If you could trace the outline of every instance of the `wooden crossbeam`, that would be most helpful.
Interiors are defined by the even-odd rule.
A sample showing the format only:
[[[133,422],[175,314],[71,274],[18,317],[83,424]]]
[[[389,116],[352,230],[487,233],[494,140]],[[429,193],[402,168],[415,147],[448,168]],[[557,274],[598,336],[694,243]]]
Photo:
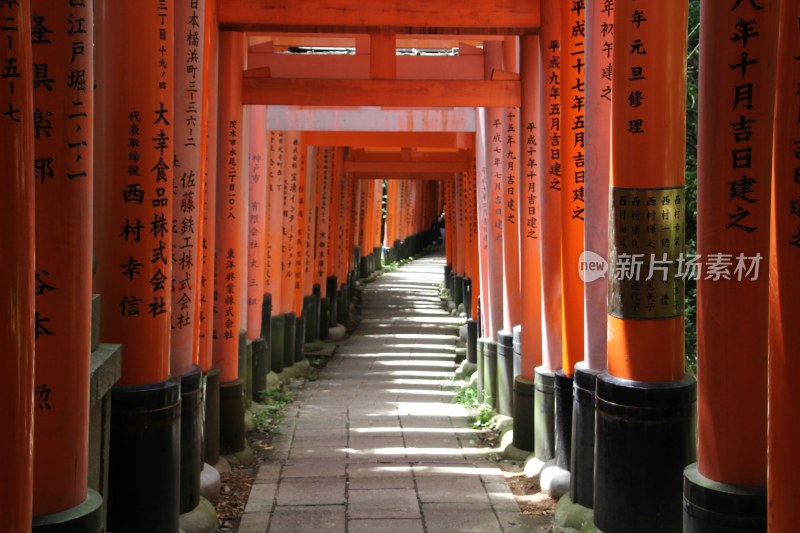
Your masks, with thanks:
[[[366,180],[373,179],[390,179],[435,181],[450,180],[454,179],[454,173],[430,173],[418,174],[396,173],[385,171],[381,172],[367,173],[350,173],[351,176],[357,179],[362,179]]]
[[[366,79],[377,76],[370,76],[370,61],[373,55],[332,55],[259,53],[251,51],[248,57],[248,65],[250,69],[269,67],[272,78],[316,78],[339,79]],[[465,79],[480,80],[484,79],[483,55],[465,55],[461,56],[396,56],[396,79]]]
[[[248,105],[288,105],[333,107],[338,106],[426,107],[520,107],[520,82],[515,80],[490,81],[476,80],[383,80],[319,79],[275,79],[259,75],[246,74],[243,81],[243,104]]]
[[[390,33],[518,35],[537,32],[539,25],[539,0],[461,0],[455,5],[449,0],[405,0],[401,2],[394,0],[324,0],[296,0],[289,2],[282,0],[219,0],[218,15],[221,29],[256,32]]]
[[[305,144],[312,146],[389,148],[396,147],[457,148],[466,149],[471,148],[474,140],[474,134],[470,133],[438,132],[354,132],[332,131],[311,131],[303,133]]]
[[[446,173],[465,172],[470,168],[466,161],[432,161],[428,162],[404,161],[356,161],[348,160],[344,162],[344,171],[354,173],[382,173],[405,174],[441,174]]]

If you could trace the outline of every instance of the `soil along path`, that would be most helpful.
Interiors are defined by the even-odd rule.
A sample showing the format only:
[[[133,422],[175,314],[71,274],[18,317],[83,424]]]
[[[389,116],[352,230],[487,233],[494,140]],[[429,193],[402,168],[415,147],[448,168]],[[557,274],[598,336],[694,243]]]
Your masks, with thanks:
[[[435,254],[409,263],[363,287],[360,324],[350,338],[344,341],[319,377],[302,388],[273,441],[272,460],[261,465],[239,528],[239,533],[324,533],[385,533],[512,532],[535,531],[533,517],[523,516],[498,467],[486,457],[495,451],[482,445],[477,430],[473,430],[462,407],[451,402],[455,390],[445,382],[454,369],[455,345],[461,319],[451,317],[442,307],[437,293],[443,273],[444,257]]]

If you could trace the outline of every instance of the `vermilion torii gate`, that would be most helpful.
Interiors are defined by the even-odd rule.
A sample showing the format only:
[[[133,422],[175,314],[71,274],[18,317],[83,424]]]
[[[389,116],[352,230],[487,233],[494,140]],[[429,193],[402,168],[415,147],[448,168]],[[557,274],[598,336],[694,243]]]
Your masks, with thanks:
[[[340,335],[357,282],[388,260],[413,256],[436,238],[430,226],[445,213],[446,288],[467,317],[467,370],[478,372],[478,393],[501,414],[514,417],[514,448],[555,464],[570,478],[572,501],[594,510],[595,524],[606,533],[653,531],[792,531],[800,418],[790,385],[800,358],[791,305],[800,296],[794,274],[800,261],[797,88],[800,78],[796,1],[708,0],[702,5],[701,36],[698,257],[685,258],[684,225],[688,197],[684,189],[686,1],[632,0],[465,0],[456,7],[443,0],[395,2],[240,0],[0,0],[0,164],[6,189],[0,200],[1,298],[0,346],[10,377],[3,389],[0,509],[11,531],[100,531],[106,524],[114,531],[177,531],[182,518],[200,506],[201,473],[232,455],[246,462],[244,406],[264,388],[269,370],[289,377],[304,365],[306,344]],[[108,486],[90,486],[86,468],[100,460],[89,442],[93,329],[99,321],[99,341],[122,345],[120,377],[111,393]],[[684,283],[690,266],[698,275],[698,380],[684,363]],[[99,316],[92,317],[92,293],[100,294]]]

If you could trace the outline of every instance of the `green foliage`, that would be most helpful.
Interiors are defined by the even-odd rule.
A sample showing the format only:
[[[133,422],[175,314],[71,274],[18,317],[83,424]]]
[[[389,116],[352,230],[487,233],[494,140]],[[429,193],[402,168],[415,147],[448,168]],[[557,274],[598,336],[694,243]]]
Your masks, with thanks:
[[[289,391],[281,389],[270,388],[260,392],[259,398],[263,405],[253,407],[253,417],[255,425],[259,430],[267,432],[273,432],[282,419],[284,410],[287,405],[295,401],[294,395]]]
[[[284,389],[270,388],[260,392],[260,400],[267,405],[285,405],[294,402],[295,398],[292,392]]]
[[[697,165],[699,86],[700,16],[700,0],[689,0],[687,79],[686,142],[686,162],[685,167],[686,189],[686,214],[685,229],[686,255],[696,254],[697,226],[697,182],[698,178]],[[685,358],[688,367],[696,371],[696,285],[694,280],[687,280],[685,291]]]
[[[455,395],[452,401],[461,405],[466,409],[472,419],[472,427],[478,429],[489,427],[493,424],[496,417],[491,406],[479,401],[477,391],[474,386],[467,386],[460,389]]]

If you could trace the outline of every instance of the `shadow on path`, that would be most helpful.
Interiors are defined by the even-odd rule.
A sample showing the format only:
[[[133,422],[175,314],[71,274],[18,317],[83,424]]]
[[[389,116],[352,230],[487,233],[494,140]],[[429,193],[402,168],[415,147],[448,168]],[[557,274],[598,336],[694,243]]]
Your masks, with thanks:
[[[416,260],[363,287],[360,325],[341,346],[316,381],[306,383],[274,439],[274,460],[261,466],[238,530],[242,533],[414,533],[513,532],[532,531],[505,482],[502,472],[486,457],[495,451],[481,446],[478,431],[471,429],[463,408],[451,402],[455,390],[444,381],[453,374],[458,327],[464,321],[443,311],[438,295],[444,264],[442,255],[432,255]]]

